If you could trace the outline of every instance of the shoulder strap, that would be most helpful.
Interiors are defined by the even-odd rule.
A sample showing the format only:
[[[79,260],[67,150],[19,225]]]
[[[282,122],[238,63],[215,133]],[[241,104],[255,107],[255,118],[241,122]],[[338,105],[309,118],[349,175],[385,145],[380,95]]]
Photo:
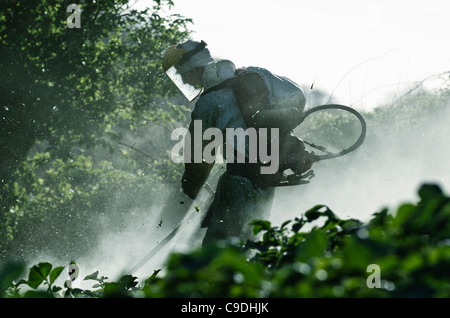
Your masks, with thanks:
[[[234,83],[235,77],[232,77],[217,85],[209,88],[203,91],[201,95],[202,96],[203,96],[211,92],[228,87],[233,87],[234,85]]]

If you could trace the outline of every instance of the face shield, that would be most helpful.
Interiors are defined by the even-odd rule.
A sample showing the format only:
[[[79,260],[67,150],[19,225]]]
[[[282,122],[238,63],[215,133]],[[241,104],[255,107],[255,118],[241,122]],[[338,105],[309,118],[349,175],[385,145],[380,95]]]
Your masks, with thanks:
[[[169,47],[163,58],[163,69],[167,75],[189,101],[194,100],[202,91],[203,87],[201,75],[201,71],[212,59],[204,41],[199,42],[187,41],[186,43],[176,46]]]
[[[167,75],[177,87],[181,92],[190,102],[196,98],[201,93],[203,88],[202,86],[201,77],[199,73],[194,69],[190,69],[183,67],[185,70],[180,69],[175,66],[171,66],[166,72]],[[184,64],[189,64],[188,62]]]

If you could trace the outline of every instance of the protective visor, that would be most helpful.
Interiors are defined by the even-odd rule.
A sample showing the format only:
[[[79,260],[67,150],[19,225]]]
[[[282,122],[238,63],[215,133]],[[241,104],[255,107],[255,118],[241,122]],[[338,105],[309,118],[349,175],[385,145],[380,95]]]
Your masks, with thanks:
[[[175,66],[171,66],[173,67],[168,68],[166,72],[167,75],[189,101],[190,102],[200,95],[202,91],[202,86],[196,83],[201,83],[201,79],[198,73],[194,70],[186,70],[182,75],[179,70]]]

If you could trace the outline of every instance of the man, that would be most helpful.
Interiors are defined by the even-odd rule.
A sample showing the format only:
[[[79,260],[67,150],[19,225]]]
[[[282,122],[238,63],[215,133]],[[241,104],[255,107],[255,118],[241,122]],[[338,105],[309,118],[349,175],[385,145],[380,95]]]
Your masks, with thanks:
[[[225,134],[227,128],[246,130],[251,127],[280,129],[281,133],[279,141],[281,147],[280,154],[281,160],[278,173],[270,175],[262,175],[260,167],[267,163],[250,163],[248,149],[248,137],[246,141],[245,150],[246,163],[227,162],[227,171],[220,176],[214,199],[203,226],[208,227],[203,241],[203,245],[235,236],[243,241],[252,237],[252,228],[248,223],[255,219],[267,219],[270,213],[274,196],[274,186],[285,180],[285,176],[279,172],[291,167],[297,177],[308,170],[314,161],[314,157],[304,148],[302,141],[288,133],[301,122],[301,115],[305,106],[305,97],[300,87],[288,79],[274,75],[266,69],[255,67],[248,67],[242,72],[251,76],[256,76],[260,83],[237,76],[240,72],[230,60],[214,59],[206,47],[206,43],[189,40],[176,46],[170,46],[163,56],[163,68],[166,73],[190,101],[198,98],[191,116],[191,122],[189,129],[191,139],[194,137],[194,121],[202,121],[202,133],[209,128],[217,128]],[[199,163],[185,161],[185,170],[181,182],[183,190],[189,197],[195,198],[206,181],[214,164],[206,161]],[[191,157],[196,149],[192,148],[195,140],[188,140],[186,146],[192,146]],[[245,79],[237,86],[236,78]],[[226,139],[222,148],[226,150]],[[234,148],[238,147],[234,141]]]

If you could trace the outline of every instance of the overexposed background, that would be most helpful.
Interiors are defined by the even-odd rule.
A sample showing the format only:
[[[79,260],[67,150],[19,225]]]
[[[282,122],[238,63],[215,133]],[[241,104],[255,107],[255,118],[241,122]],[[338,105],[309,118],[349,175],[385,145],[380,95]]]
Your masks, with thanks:
[[[450,28],[450,2],[443,0],[397,0],[393,1],[381,0],[362,1],[352,0],[335,1],[331,0],[304,1],[284,0],[175,0],[172,10],[166,10],[168,14],[178,13],[193,20],[193,39],[206,41],[213,55],[232,60],[238,67],[251,65],[265,67],[277,74],[289,77],[300,85],[309,87],[314,83],[314,87],[332,94],[338,102],[352,106],[360,110],[369,110],[389,100],[393,94],[400,93],[422,79],[450,70],[450,44],[448,40]],[[141,1],[138,6],[145,6],[147,1]]]

